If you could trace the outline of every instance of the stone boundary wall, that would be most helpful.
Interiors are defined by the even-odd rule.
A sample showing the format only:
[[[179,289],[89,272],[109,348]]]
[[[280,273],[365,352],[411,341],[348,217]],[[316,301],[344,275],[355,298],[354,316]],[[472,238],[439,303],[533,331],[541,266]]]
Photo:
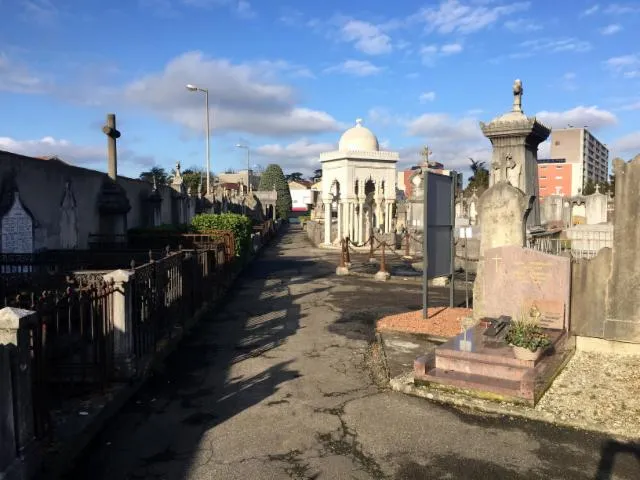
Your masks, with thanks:
[[[571,332],[577,335],[633,343],[640,343],[640,258],[638,251],[640,244],[640,224],[637,219],[637,213],[640,209],[640,154],[628,163],[616,158],[614,162],[614,169],[616,177],[616,188],[615,203],[616,219],[614,225],[613,248],[603,248],[594,259],[576,262],[573,266],[572,277],[572,319]]]

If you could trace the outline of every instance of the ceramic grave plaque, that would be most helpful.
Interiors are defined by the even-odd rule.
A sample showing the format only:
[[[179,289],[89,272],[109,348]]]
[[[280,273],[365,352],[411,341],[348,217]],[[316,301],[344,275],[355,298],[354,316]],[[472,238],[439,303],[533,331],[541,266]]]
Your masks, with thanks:
[[[22,204],[20,200],[18,192],[15,192],[12,206],[6,214],[2,217],[1,224],[2,241],[1,246],[1,252],[6,254],[11,253],[18,254],[33,253],[34,248],[33,227],[33,220]]]

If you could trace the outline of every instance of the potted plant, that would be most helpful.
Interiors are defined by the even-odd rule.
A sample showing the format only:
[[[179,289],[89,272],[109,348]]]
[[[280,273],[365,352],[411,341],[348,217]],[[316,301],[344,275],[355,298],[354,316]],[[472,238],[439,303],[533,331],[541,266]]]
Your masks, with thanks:
[[[529,311],[521,313],[520,317],[512,323],[505,339],[513,348],[514,356],[521,360],[536,361],[551,344],[550,338],[542,329],[539,325],[540,311],[533,305]]]

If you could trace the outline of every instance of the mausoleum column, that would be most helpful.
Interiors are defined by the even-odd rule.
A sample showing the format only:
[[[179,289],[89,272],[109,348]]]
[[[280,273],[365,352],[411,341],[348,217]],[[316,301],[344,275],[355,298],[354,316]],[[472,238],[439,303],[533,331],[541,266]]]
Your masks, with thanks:
[[[364,217],[364,202],[360,201],[359,203],[358,220],[357,228],[358,232],[357,237],[358,235],[358,243],[363,243],[364,239],[363,229]]]
[[[339,242],[342,240],[343,236],[343,224],[342,205],[343,205],[342,201],[338,201],[337,204],[337,237]]]
[[[331,223],[332,219],[331,204],[330,200],[323,203],[324,207],[324,245],[331,245]],[[275,213],[275,207],[274,210]]]

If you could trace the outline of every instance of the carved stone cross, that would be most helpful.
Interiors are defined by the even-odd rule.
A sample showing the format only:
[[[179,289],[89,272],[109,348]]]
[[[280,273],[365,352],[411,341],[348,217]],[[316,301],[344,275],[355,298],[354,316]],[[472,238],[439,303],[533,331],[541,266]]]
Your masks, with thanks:
[[[424,160],[424,163],[428,168],[429,164],[429,157],[432,153],[428,146],[425,146],[422,151],[421,154]]]
[[[111,179],[115,181],[117,180],[117,150],[116,141],[122,134],[117,130],[115,114],[107,114],[107,123],[102,129],[103,133],[108,136],[108,174]]]
[[[511,153],[507,153],[502,161],[497,162],[493,165],[493,169],[500,172],[499,178],[495,181],[505,180],[506,182],[508,179],[508,170],[515,168],[516,164],[512,157]]]

